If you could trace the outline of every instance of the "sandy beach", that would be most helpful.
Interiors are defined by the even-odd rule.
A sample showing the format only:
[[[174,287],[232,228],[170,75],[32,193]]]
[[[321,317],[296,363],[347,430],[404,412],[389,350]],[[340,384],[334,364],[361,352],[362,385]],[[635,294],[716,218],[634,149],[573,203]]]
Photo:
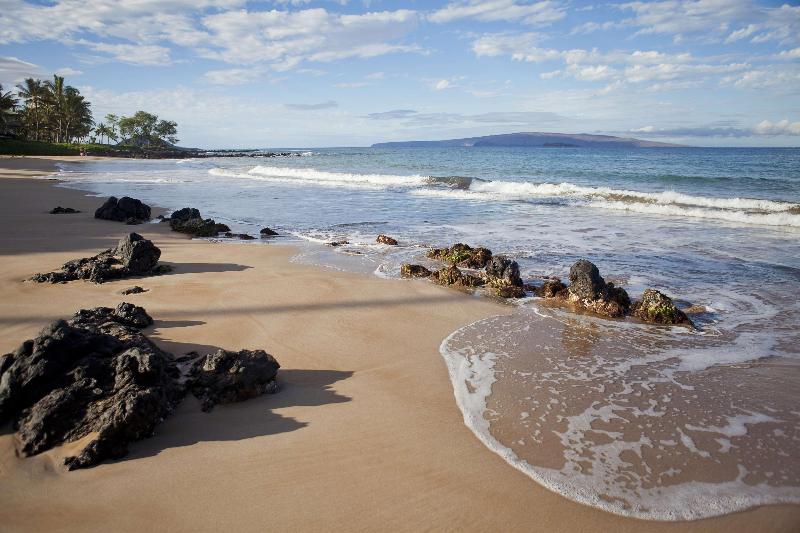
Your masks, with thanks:
[[[0,531],[195,531],[334,530],[357,531],[740,531],[791,532],[800,528],[800,505],[770,506],[696,522],[649,522],[621,517],[576,504],[537,485],[482,445],[464,424],[438,347],[445,337],[459,327],[488,316],[509,312],[510,307],[421,281],[388,280],[290,263],[294,248],[278,244],[258,245],[193,241],[158,224],[132,226],[92,218],[102,200],[34,178],[54,172],[57,158],[0,158],[0,219],[5,230],[0,238],[0,354],[11,351],[54,319],[71,316],[76,310],[128,301],[145,307],[156,322],[144,332],[162,348],[178,356],[194,350],[203,355],[219,349],[263,348],[280,362],[281,392],[203,413],[191,395],[156,431],[155,437],[133,444],[128,458],[69,473],[61,464],[62,449],[25,459],[16,458],[10,426],[0,433]],[[133,229],[155,242],[172,274],[96,285],[80,281],[56,286],[21,282],[36,272],[54,270],[66,260],[96,254]],[[83,211],[74,215],[49,215],[48,211],[58,205]],[[150,292],[122,297],[119,291],[138,283]]]

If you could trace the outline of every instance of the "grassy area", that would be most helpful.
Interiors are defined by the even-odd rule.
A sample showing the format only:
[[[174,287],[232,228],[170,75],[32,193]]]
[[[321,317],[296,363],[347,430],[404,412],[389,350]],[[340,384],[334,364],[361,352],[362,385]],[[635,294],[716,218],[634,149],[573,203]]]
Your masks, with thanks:
[[[187,157],[192,154],[184,150],[154,147],[145,149],[137,146],[100,144],[96,143],[57,143],[7,139],[0,139],[0,155],[50,156],[73,155],[80,155],[82,149],[86,155],[92,155],[114,157],[139,158]]]
[[[44,156],[51,155],[55,156],[64,155],[80,155],[80,146],[66,143],[55,143],[7,139],[0,139],[0,155],[19,155]]]

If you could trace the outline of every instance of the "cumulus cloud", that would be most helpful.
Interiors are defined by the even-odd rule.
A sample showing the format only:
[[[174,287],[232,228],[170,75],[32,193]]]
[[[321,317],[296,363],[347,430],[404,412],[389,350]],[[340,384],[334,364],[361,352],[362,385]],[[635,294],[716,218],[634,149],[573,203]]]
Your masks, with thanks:
[[[164,66],[172,64],[170,49],[159,45],[125,44],[94,43],[86,41],[81,41],[81,43],[87,46],[93,51],[108,55],[116,61],[135,65],[156,66]]]
[[[718,126],[714,125],[672,128],[657,128],[651,125],[626,131],[625,134],[636,134],[644,136],[671,137],[711,137],[734,138],[761,136],[800,136],[800,122],[791,122],[787,119],[776,122],[772,122],[768,120],[764,120],[752,128],[748,128],[729,126]]]
[[[566,9],[559,2],[549,1],[528,2],[515,0],[464,0],[451,3],[429,15],[428,20],[437,23],[446,23],[461,19],[473,19],[485,22],[504,21],[512,21],[530,25],[546,25],[564,18]]]
[[[291,69],[306,61],[327,62],[350,58],[369,58],[391,53],[421,52],[419,45],[401,41],[419,23],[419,15],[414,11],[405,9],[349,14],[333,13],[323,8],[263,11],[239,9],[249,4],[244,0],[62,0],[49,4],[32,4],[19,0],[6,0],[0,14],[0,44],[46,40],[55,40],[107,55],[116,60],[138,65],[163,65],[172,63],[170,46],[184,47],[197,56],[237,65],[268,65],[275,70]]]
[[[563,50],[539,47],[542,36],[535,33],[501,33],[484,35],[474,40],[472,48],[476,56],[507,56],[516,61],[539,63],[560,61],[564,68],[540,72],[540,79],[567,78],[589,82],[612,82],[605,88],[612,89],[627,84],[652,84],[648,89],[657,91],[682,89],[699,86],[706,82],[749,69],[751,65],[744,62],[704,61],[687,53],[671,54],[655,50],[636,50],[632,52],[618,51],[602,52],[597,49],[569,49]]]
[[[755,132],[761,135],[767,135],[771,136],[778,135],[785,135],[800,136],[800,122],[791,122],[787,119],[785,119],[775,123],[765,120],[759,123],[755,128]]]
[[[432,83],[432,89],[439,91],[455,87],[452,81],[447,79],[442,79]]]
[[[778,41],[788,41],[797,42],[800,37],[800,6],[793,6],[786,4],[776,7],[766,7],[751,0],[661,0],[649,2],[637,1],[618,5],[621,10],[634,14],[632,18],[625,20],[626,24],[639,28],[637,34],[661,34],[672,35],[678,41],[687,36],[706,40],[730,43],[745,39],[755,42]]]

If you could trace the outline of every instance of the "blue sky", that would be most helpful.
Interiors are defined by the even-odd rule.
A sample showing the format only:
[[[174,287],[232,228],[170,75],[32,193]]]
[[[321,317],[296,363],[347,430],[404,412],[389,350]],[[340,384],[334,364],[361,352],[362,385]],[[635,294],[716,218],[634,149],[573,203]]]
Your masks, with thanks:
[[[178,122],[181,145],[209,147],[354,146],[389,140],[435,139],[524,131],[603,133],[706,146],[800,146],[800,7],[798,3],[708,0],[605,3],[511,0],[423,2],[362,1],[122,0],[70,0],[43,2],[0,0],[0,81],[7,90],[26,76],[45,78],[58,71],[87,96],[98,119],[110,112],[126,115],[142,108]]]

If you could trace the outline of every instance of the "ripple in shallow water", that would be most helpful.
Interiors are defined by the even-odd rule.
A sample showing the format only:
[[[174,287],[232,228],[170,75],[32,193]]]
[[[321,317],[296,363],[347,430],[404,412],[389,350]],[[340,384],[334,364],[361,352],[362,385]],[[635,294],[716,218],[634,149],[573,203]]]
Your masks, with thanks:
[[[487,319],[458,330],[441,344],[458,401],[468,425],[484,443],[541,484],[571,499],[619,514],[662,520],[694,519],[732,512],[756,505],[800,500],[800,363],[784,357],[686,370],[680,354],[730,345],[731,339],[707,338],[677,333],[670,329],[639,327],[600,320],[523,310],[513,315]]]

